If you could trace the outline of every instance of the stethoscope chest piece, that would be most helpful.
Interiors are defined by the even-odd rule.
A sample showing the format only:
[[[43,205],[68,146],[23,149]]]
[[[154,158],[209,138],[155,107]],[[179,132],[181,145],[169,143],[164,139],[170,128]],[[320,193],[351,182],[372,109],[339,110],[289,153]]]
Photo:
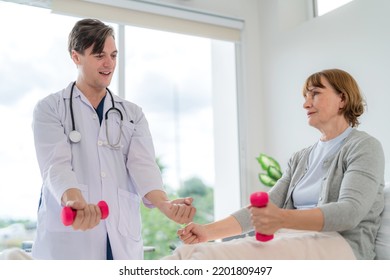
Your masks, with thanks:
[[[77,143],[81,141],[81,133],[76,130],[72,130],[69,134],[69,138],[72,143]]]

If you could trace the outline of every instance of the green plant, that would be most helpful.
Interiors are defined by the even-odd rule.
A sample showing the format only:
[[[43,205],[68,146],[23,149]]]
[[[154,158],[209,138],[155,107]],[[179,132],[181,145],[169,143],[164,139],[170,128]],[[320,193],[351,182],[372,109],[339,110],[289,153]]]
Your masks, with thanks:
[[[262,153],[256,158],[264,172],[263,173],[259,173],[259,179],[261,183],[268,187],[270,187],[274,186],[278,179],[280,179],[282,175],[282,173],[280,165],[275,159],[265,154]]]

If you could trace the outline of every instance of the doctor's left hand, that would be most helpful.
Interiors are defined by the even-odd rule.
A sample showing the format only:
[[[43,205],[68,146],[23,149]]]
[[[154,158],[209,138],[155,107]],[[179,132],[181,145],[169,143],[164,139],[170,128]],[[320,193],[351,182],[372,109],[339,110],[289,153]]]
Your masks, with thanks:
[[[88,204],[83,197],[80,190],[75,188],[71,188],[64,192],[62,197],[62,201],[65,206],[70,207],[78,212],[77,213],[72,225],[74,230],[80,230],[85,231],[93,228],[98,225],[101,219],[101,210],[97,205],[93,204]]]
[[[192,206],[193,198],[189,197],[185,198],[181,198],[169,201],[165,201],[160,207],[160,209],[167,217],[176,222],[180,224],[185,224],[191,222],[196,212],[196,207]]]

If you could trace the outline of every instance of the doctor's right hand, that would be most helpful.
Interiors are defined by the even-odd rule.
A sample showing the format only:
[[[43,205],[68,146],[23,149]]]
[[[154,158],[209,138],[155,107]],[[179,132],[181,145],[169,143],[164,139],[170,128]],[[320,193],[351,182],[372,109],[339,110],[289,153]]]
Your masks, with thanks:
[[[208,241],[207,231],[203,225],[194,223],[190,223],[184,228],[177,230],[177,234],[182,241],[186,244],[194,244]]]
[[[77,212],[76,216],[73,222],[72,226],[74,230],[80,230],[84,231],[93,228],[98,225],[101,219],[101,210],[97,205],[93,204],[88,204],[83,197],[80,190],[75,188],[71,188],[64,192],[62,198],[62,202],[65,206],[70,207]]]

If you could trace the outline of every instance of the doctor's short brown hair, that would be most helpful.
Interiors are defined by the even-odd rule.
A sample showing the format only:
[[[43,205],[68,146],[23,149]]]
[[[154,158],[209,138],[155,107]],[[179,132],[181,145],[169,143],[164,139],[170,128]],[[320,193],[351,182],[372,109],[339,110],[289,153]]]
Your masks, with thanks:
[[[99,20],[95,19],[82,19],[77,22],[71,31],[68,38],[68,50],[71,55],[73,49],[82,55],[86,49],[93,46],[92,53],[94,54],[98,54],[102,52],[104,48],[105,41],[108,36],[114,37],[114,31],[112,27],[105,24]]]

